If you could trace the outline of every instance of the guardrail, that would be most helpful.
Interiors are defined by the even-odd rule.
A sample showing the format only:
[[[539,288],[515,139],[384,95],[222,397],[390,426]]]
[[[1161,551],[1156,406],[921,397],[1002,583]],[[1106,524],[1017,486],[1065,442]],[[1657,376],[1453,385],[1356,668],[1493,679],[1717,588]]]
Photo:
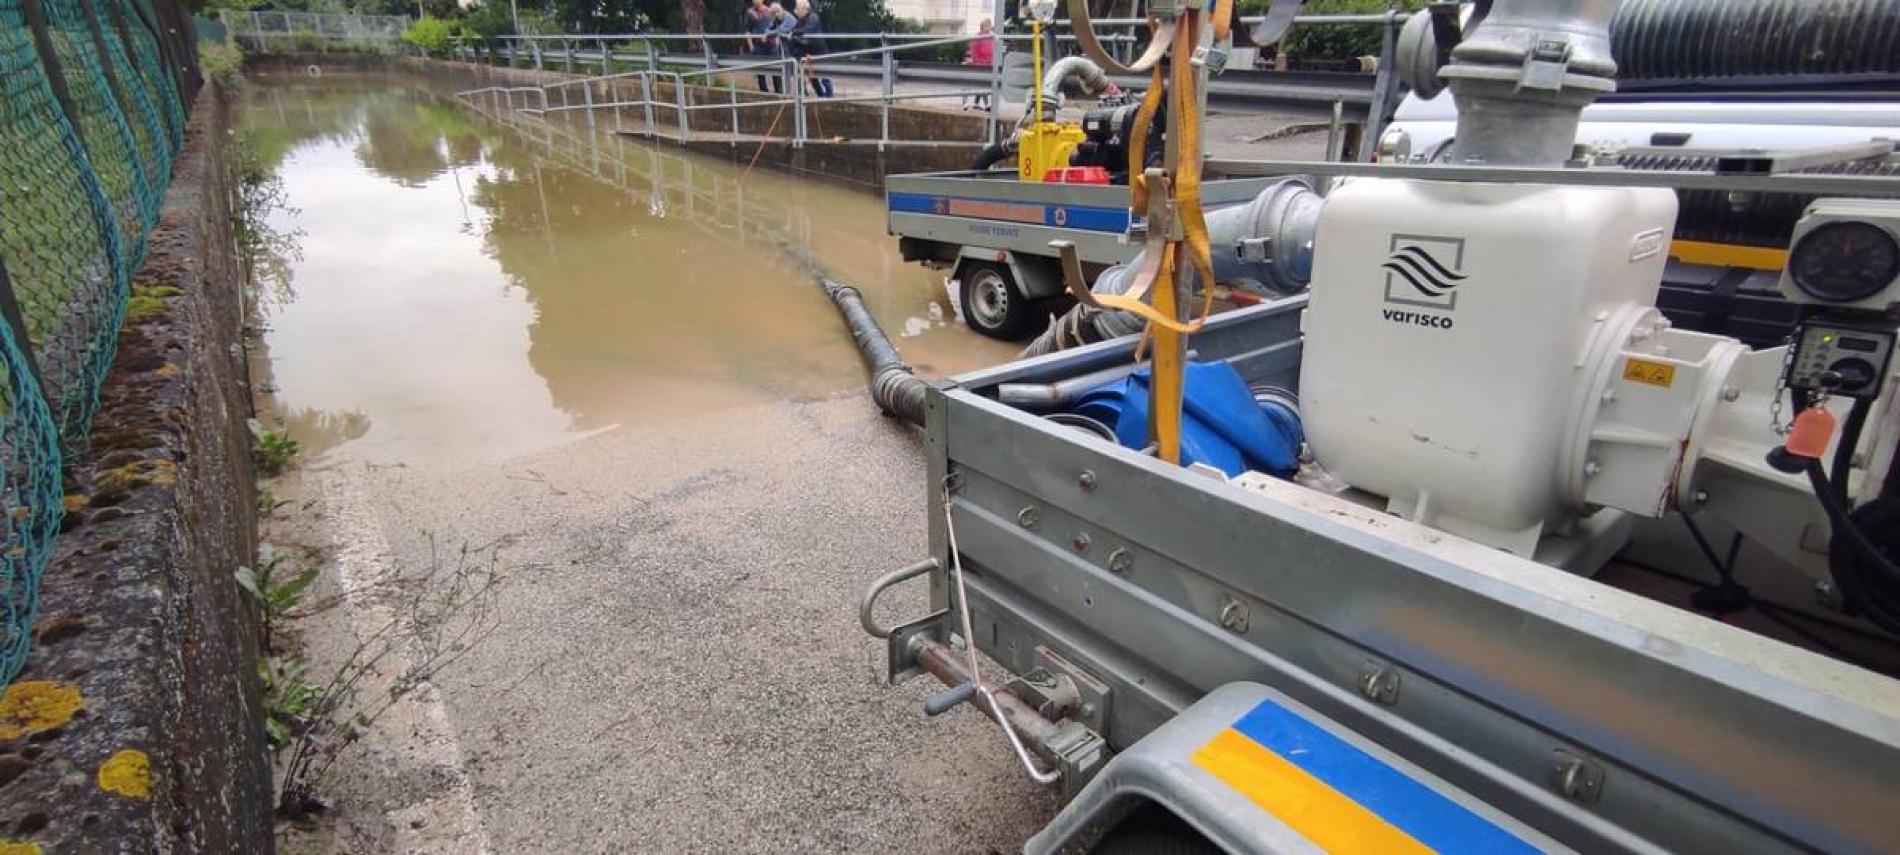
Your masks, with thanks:
[[[248,40],[251,46],[268,49],[273,42],[309,39],[324,41],[375,42],[393,46],[400,43],[401,37],[411,23],[409,17],[310,12],[222,10],[219,17],[233,39]]]
[[[890,134],[890,107],[899,102],[934,99],[986,97],[989,105],[984,142],[994,143],[1007,121],[1002,113],[1004,56],[1032,36],[1016,34],[942,36],[886,33],[827,33],[814,39],[832,43],[875,41],[877,46],[836,51],[799,58],[782,54],[761,60],[720,54],[714,44],[747,43],[755,37],[729,33],[703,34],[619,33],[503,36],[498,45],[458,44],[457,57],[491,64],[528,65],[537,71],[559,70],[569,74],[599,73],[577,79],[543,84],[530,109],[544,114],[581,111],[592,128],[600,110],[640,109],[647,131],[657,133],[656,111],[671,111],[682,139],[692,139],[691,113],[721,109],[730,115],[732,134],[740,135],[740,111],[765,108],[791,109],[793,123],[785,139],[798,149],[811,139],[805,80],[818,74],[879,78],[878,94],[823,99],[832,103],[876,103],[880,109],[878,146],[942,144],[935,140],[893,139]],[[1349,108],[1366,112],[1355,156],[1370,158],[1386,116],[1398,99],[1395,53],[1396,33],[1406,18],[1397,11],[1368,15],[1314,15],[1295,18],[1294,26],[1382,26],[1384,40],[1376,71],[1371,74],[1254,71],[1240,68],[1209,81],[1209,99],[1233,103],[1330,105],[1336,123],[1342,123]],[[995,38],[999,49],[988,67],[905,61],[898,55],[968,44],[983,38]],[[1147,21],[1132,19],[1098,20],[1099,39],[1124,55],[1139,48]],[[776,77],[787,84],[784,98],[739,101],[736,76],[747,72]],[[897,93],[899,80],[970,85],[943,91]],[[725,104],[692,103],[688,82],[726,92]],[[512,98],[521,88],[496,87],[457,94],[467,97]],[[630,101],[616,94],[621,80],[639,80],[641,97]],[[673,101],[658,101],[652,96],[661,79],[673,84]],[[1072,33],[1057,30],[1047,35],[1058,45],[1075,40]],[[1145,85],[1146,80],[1118,79],[1117,84],[1135,90]],[[698,50],[689,54],[667,49],[682,44]],[[1241,18],[1246,26],[1264,19]],[[558,92],[558,106],[547,95]]]

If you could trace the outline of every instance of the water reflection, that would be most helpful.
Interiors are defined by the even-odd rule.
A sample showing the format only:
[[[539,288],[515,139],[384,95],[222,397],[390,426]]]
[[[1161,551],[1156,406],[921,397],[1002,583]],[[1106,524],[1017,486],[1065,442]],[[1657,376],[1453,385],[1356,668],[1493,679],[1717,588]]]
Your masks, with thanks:
[[[404,86],[358,83],[256,87],[246,103],[241,130],[296,207],[272,216],[272,226],[300,230],[302,258],[289,263],[295,294],[271,311],[265,340],[276,411],[305,446],[375,461],[496,459],[534,450],[583,432],[756,402],[836,393],[862,382],[855,357],[828,304],[796,263],[805,257],[865,287],[874,309],[924,371],[951,372],[1002,359],[1009,349],[976,337],[950,322],[937,277],[897,258],[876,197],[626,143],[582,128],[482,115],[441,97]]]

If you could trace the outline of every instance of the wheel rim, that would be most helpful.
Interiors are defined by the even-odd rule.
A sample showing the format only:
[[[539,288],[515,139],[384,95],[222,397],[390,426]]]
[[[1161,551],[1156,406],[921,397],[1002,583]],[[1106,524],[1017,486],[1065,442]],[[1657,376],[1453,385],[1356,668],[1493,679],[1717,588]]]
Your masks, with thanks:
[[[986,328],[995,328],[1001,326],[1009,315],[1010,301],[1007,284],[997,272],[987,269],[975,273],[972,281],[970,305],[966,308],[977,323]]]

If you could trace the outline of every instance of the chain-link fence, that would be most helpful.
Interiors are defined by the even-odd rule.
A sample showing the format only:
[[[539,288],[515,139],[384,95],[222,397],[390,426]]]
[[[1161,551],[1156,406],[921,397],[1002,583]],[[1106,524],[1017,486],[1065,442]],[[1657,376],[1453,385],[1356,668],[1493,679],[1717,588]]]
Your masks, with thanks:
[[[183,140],[187,107],[200,83],[189,16],[174,0],[0,0],[0,315],[0,492],[6,539],[0,546],[0,685],[11,680],[23,661],[32,626],[37,585],[62,513],[61,449],[82,444],[98,400],[99,387],[112,360],[132,283]]]

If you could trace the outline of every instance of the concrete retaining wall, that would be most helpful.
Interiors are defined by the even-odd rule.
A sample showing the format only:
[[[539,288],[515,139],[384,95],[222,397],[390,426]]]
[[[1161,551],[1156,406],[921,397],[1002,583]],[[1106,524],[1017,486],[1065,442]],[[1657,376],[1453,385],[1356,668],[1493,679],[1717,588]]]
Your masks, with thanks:
[[[226,106],[207,85],[194,107],[185,144],[144,262],[87,451],[69,463],[67,524],[43,584],[36,642],[25,670],[9,693],[38,697],[37,714],[26,725],[0,717],[0,851],[8,842],[38,846],[46,853],[121,852],[267,852],[272,849],[271,782],[261,721],[256,616],[234,582],[233,572],[255,556],[256,506],[246,424],[250,403],[240,341],[244,287],[234,253],[225,151]]]

